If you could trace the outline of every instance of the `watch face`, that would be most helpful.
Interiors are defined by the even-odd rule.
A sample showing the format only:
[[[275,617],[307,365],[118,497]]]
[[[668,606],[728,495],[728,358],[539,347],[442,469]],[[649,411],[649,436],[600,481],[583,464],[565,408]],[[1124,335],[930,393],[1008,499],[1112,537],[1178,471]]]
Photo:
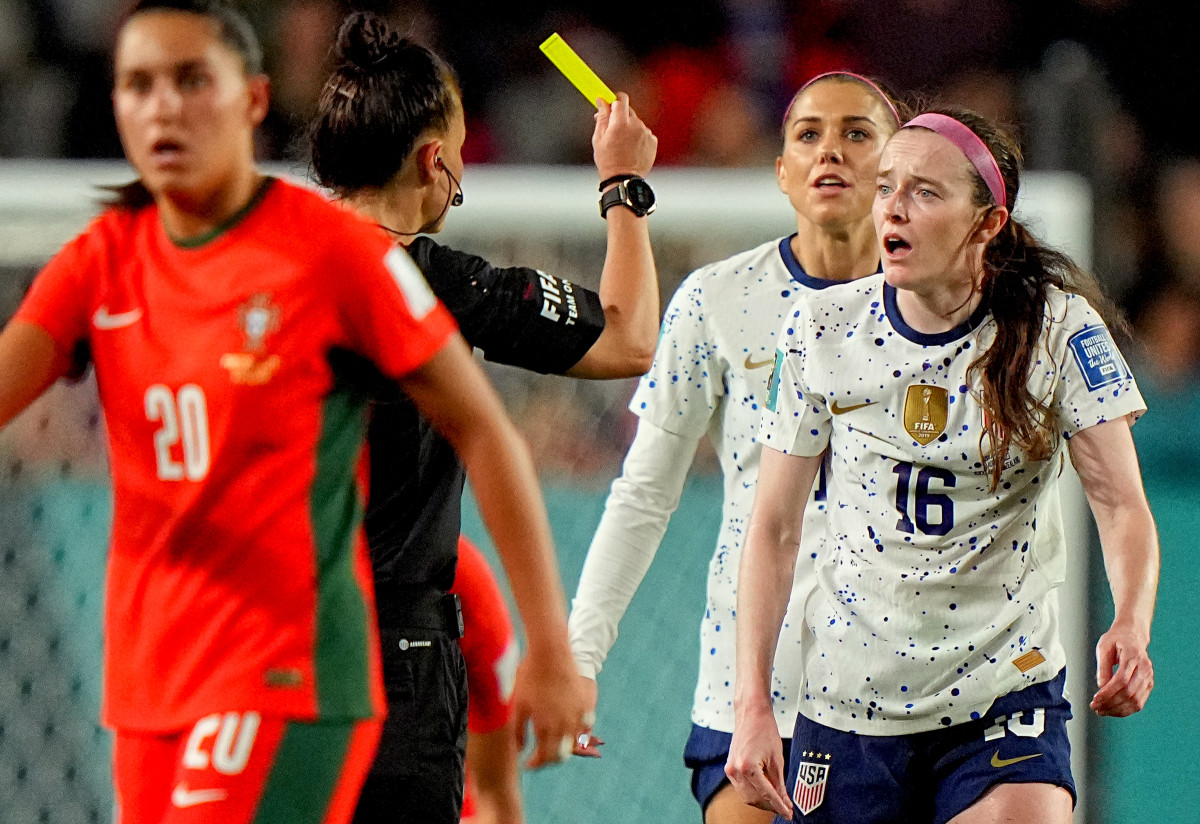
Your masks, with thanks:
[[[652,190],[645,180],[640,178],[635,178],[628,181],[626,185],[627,196],[632,206],[640,213],[648,213],[654,208],[655,198]]]

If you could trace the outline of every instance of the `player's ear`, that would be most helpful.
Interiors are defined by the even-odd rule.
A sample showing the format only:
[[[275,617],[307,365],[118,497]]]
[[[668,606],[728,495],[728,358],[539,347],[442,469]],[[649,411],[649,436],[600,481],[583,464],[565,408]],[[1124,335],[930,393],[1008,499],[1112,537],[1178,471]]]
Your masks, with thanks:
[[[270,102],[270,81],[266,74],[250,74],[247,79],[248,109],[251,125],[256,127],[262,123],[268,113]]]
[[[421,185],[430,185],[442,176],[441,154],[443,143],[439,138],[418,145],[414,152],[417,168],[418,180]]]
[[[975,241],[985,245],[998,235],[1008,221],[1009,213],[1005,206],[997,206],[992,208],[984,215],[976,231]]]

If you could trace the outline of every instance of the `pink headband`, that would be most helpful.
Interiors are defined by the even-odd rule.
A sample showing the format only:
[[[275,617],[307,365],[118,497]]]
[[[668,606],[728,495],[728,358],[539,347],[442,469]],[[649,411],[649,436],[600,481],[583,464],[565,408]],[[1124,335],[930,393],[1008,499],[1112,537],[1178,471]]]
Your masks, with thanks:
[[[964,154],[985,182],[996,204],[1008,207],[1005,185],[997,161],[981,138],[972,130],[960,121],[949,116],[937,113],[924,113],[904,124],[904,128],[913,127],[920,127],[928,129],[946,138]]]
[[[789,102],[784,115],[784,125],[786,125],[787,117],[795,102],[802,93],[818,81],[830,77],[838,76],[854,79],[867,86],[877,94],[887,106],[895,120],[898,127],[901,123],[901,119],[895,106],[887,95],[873,82],[865,77],[854,73],[843,71],[832,71],[820,74],[812,78],[802,85]]]

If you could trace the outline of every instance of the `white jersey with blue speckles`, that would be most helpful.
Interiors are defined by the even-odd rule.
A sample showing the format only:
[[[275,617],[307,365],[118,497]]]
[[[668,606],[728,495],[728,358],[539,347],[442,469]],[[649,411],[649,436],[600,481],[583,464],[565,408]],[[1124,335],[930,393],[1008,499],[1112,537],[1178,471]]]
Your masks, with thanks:
[[[1058,632],[1057,588],[1065,574],[1065,538],[1057,518],[1055,494],[1044,494],[1062,469],[1066,438],[1106,420],[1139,416],[1145,407],[1132,376],[1097,313],[1079,296],[1052,289],[1029,383],[1034,396],[1045,399],[1056,418],[1057,443],[1049,460],[1033,461],[1014,448],[993,493],[982,410],[967,368],[995,337],[994,321],[983,309],[955,331],[925,336],[905,324],[895,304],[896,292],[878,275],[838,288],[835,301],[819,293],[798,303],[779,336],[778,367],[758,438],[765,446],[791,454],[817,455],[829,445],[828,521],[815,557],[817,588],[805,605],[800,713],[839,730],[876,735],[909,734],[973,720],[1001,695],[1053,678],[1066,663]]]
[[[629,407],[642,418],[670,432],[698,438],[708,433],[723,471],[724,490],[721,529],[709,568],[706,607],[700,629],[701,657],[692,713],[694,724],[724,732],[733,732],[733,707],[736,577],[759,466],[760,448],[755,441],[768,388],[778,329],[799,295],[842,283],[807,276],[797,261],[786,238],[769,242],[691,273],[677,289],[667,309],[652,368],[642,379]],[[795,722],[800,640],[799,627],[785,617],[772,687],[775,717],[782,736],[790,737]],[[811,535],[820,530],[824,500],[818,489],[806,530]],[[793,592],[805,594],[812,588],[811,576],[804,575],[799,566]]]

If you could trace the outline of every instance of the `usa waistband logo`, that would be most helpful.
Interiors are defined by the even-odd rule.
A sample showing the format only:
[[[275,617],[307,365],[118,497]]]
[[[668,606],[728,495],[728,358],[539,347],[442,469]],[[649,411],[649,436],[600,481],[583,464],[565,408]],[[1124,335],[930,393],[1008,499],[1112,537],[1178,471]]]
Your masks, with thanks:
[[[800,761],[792,799],[801,815],[807,815],[819,807],[824,801],[830,764],[811,761]],[[828,760],[830,756],[812,752],[805,752],[803,756]]]

